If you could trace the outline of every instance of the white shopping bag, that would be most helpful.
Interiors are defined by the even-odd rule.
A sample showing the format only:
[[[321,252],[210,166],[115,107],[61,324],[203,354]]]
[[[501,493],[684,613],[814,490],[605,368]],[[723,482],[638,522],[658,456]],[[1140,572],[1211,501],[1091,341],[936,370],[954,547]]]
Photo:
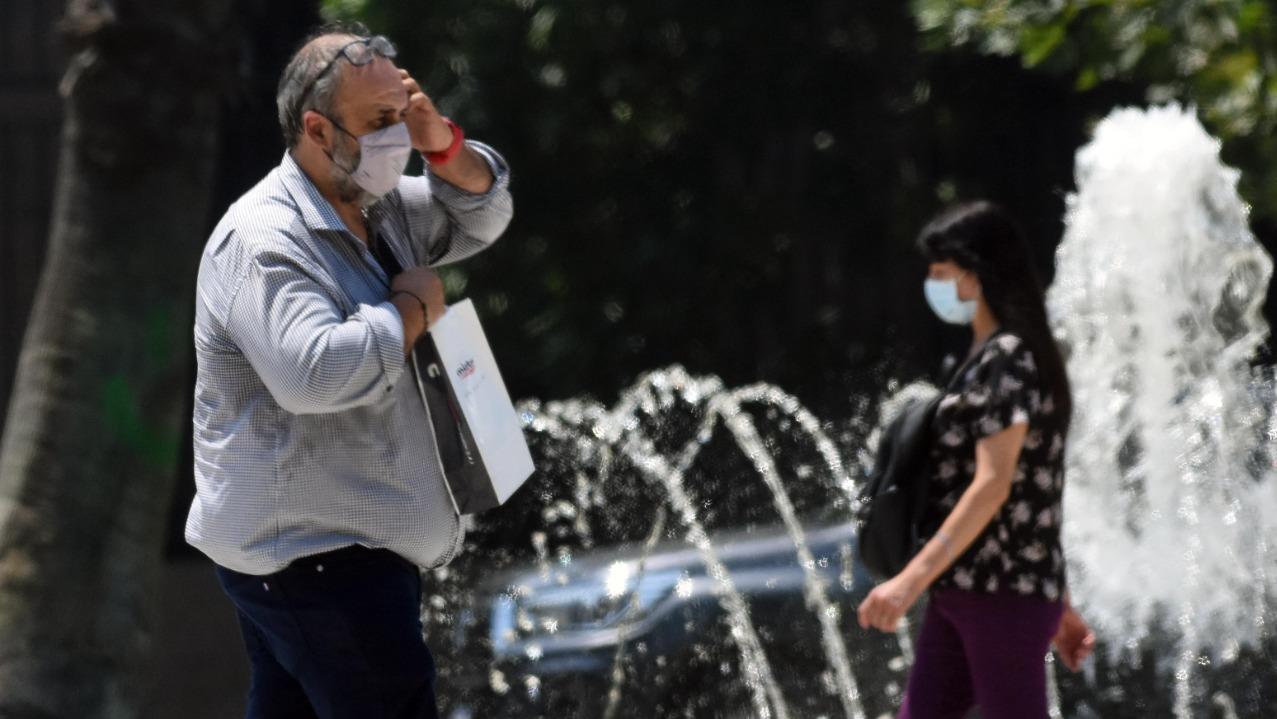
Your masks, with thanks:
[[[471,514],[496,507],[505,502],[535,470],[523,433],[521,422],[514,408],[472,303],[465,300],[449,307],[416,348],[419,378],[435,432],[435,439],[454,504],[459,514]]]

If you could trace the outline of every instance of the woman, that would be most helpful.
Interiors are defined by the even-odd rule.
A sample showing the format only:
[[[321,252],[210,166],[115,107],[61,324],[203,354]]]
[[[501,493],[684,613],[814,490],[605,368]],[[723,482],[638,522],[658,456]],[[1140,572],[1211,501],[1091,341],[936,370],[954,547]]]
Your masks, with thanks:
[[[1053,641],[1064,663],[1073,671],[1092,651],[1096,638],[1069,603],[1060,533],[1065,445],[1072,407],[1064,362],[1048,328],[1041,286],[1035,275],[1023,237],[1005,211],[987,201],[955,206],[931,222],[921,233],[918,244],[930,263],[924,292],[932,309],[946,322],[972,326],[972,351],[948,387],[934,419],[930,482],[923,528],[930,539],[902,572],[874,589],[859,608],[860,625],[894,632],[900,619],[928,588],[931,596],[916,645],[916,656],[899,719],[961,719],[976,705],[985,719],[1045,719],[1048,715],[1043,658]]]

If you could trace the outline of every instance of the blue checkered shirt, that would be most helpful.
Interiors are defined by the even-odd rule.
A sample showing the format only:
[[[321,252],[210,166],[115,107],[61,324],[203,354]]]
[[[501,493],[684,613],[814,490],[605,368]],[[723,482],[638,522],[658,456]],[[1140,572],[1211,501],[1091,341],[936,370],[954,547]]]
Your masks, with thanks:
[[[412,363],[405,360],[402,320],[388,297],[390,278],[287,152],[280,165],[230,207],[207,242],[199,270],[194,335],[198,365],[194,410],[194,470],[197,493],[187,518],[186,539],[221,566],[247,574],[269,574],[298,558],[355,544],[388,549],[425,568],[447,563],[462,544],[462,524],[449,494]],[[504,231],[512,215],[507,163],[489,146],[468,142],[494,170],[495,182],[487,194],[469,194],[432,175],[403,178],[398,187],[369,210],[369,222],[403,267],[454,262],[486,248]]]

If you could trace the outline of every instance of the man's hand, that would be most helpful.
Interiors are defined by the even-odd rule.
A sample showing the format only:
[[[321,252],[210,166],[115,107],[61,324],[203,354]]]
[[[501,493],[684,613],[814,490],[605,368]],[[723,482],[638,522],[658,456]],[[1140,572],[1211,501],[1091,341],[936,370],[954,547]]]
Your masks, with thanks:
[[[917,600],[925,587],[903,572],[873,589],[859,607],[858,612],[859,623],[862,628],[873,627],[884,632],[894,632],[901,618]]]
[[[409,104],[404,116],[414,148],[422,153],[441,152],[448,149],[453,141],[453,129],[444,120],[433,103],[407,71],[401,68],[399,70],[404,87],[408,94]],[[444,164],[432,165],[431,170],[445,181],[469,193],[482,194],[490,190],[494,180],[493,173],[486,160],[463,144],[456,156]]]
[[[447,149],[453,141],[453,130],[445,122],[430,98],[423,92],[415,79],[405,69],[399,68],[404,87],[408,94],[408,108],[404,116],[414,148],[423,153],[432,152],[440,152]]]
[[[391,285],[391,294],[401,291],[410,293],[426,304],[426,315],[421,332],[428,330],[443,314],[446,309],[443,283],[435,271],[425,266],[417,266],[408,269],[393,278]]]
[[[1058,655],[1069,670],[1075,672],[1079,669],[1082,663],[1094,650],[1096,643],[1096,637],[1081,615],[1067,602],[1057,632],[1052,642]]]

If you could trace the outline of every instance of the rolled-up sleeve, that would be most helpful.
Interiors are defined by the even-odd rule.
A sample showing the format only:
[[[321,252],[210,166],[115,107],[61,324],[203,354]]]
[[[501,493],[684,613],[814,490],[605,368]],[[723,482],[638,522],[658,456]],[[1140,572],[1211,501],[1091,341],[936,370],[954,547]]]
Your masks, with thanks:
[[[359,305],[353,313],[345,315],[329,293],[295,259],[267,254],[252,260],[230,303],[226,330],[279,405],[293,414],[322,414],[370,404],[391,390],[405,369],[403,326],[399,313],[391,302]]]
[[[468,140],[467,145],[488,163],[494,177],[492,185],[486,193],[472,193],[452,185],[430,171],[423,177],[404,177],[398,185],[400,206],[419,257],[424,257],[429,265],[440,265],[458,261],[482,251],[497,240],[507,227],[513,215],[513,201],[509,191],[510,171],[505,159],[492,148],[484,143]]]

